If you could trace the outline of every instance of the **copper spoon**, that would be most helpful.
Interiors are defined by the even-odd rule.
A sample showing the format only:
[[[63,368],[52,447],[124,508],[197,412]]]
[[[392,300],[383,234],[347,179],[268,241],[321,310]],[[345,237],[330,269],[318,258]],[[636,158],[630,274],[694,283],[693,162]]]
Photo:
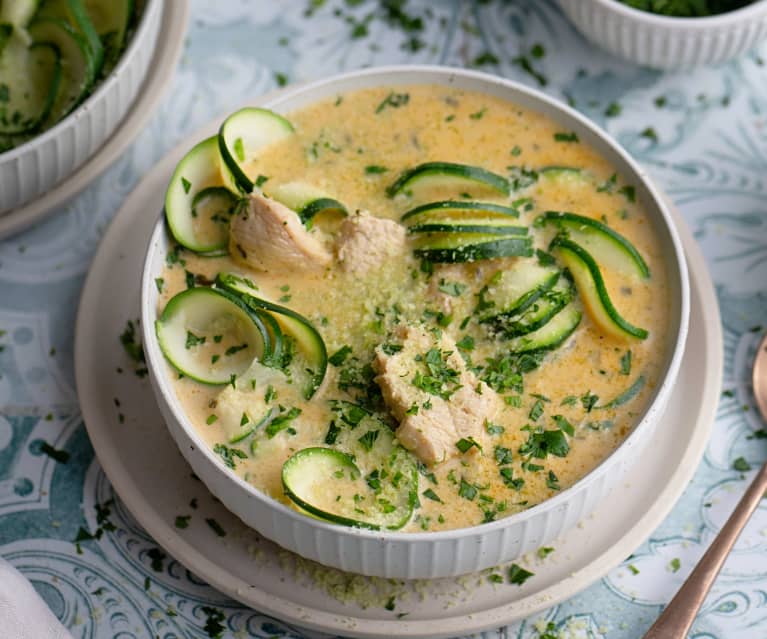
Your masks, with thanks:
[[[758,506],[767,489],[767,462],[760,470],[723,527],[691,574],[657,620],[644,636],[644,639],[685,639],[708,593],[733,546],[749,519]],[[759,344],[752,371],[753,391],[760,414],[767,422],[767,334]]]

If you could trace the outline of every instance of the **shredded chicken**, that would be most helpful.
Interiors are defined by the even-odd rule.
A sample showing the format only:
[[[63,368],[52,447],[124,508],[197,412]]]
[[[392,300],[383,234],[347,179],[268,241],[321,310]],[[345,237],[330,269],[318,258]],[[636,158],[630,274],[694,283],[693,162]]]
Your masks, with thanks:
[[[472,438],[479,443],[484,437],[484,421],[491,418],[498,409],[499,401],[497,394],[468,370],[452,339],[444,334],[438,338],[422,327],[401,327],[396,337],[401,340],[402,350],[387,355],[382,345],[377,348],[373,366],[377,374],[375,380],[381,389],[385,403],[400,424],[396,432],[397,439],[426,464],[438,463],[460,453],[456,445],[459,440]],[[414,382],[418,373],[430,375],[425,363],[426,354],[434,349],[438,351],[440,358],[452,381],[443,385],[440,394],[428,392]]]
[[[360,275],[367,273],[379,267],[389,259],[403,254],[406,249],[406,231],[401,225],[392,220],[375,217],[366,212],[360,212],[347,218],[342,222],[337,242],[336,253],[341,266],[345,271]]]
[[[332,255],[322,242],[308,232],[295,212],[282,204],[259,193],[252,193],[249,198],[248,204],[232,218],[230,226],[230,253],[234,258],[252,268],[263,271],[284,270],[314,270],[328,266],[332,260]]]

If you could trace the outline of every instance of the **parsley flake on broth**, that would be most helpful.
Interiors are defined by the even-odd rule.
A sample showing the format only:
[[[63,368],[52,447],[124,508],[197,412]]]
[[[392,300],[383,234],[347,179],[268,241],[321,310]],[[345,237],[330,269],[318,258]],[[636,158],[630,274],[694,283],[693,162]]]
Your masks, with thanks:
[[[519,512],[564,491],[608,456],[634,427],[658,380],[665,351],[667,294],[662,255],[634,188],[575,133],[540,115],[493,97],[443,86],[370,88],[340,95],[282,117],[260,109],[233,114],[222,128],[232,138],[191,151],[169,186],[171,229],[178,244],[157,276],[159,331],[166,355],[181,375],[172,375],[175,390],[192,423],[226,468],[274,498],[338,524],[409,531],[434,531],[482,524]],[[224,147],[234,178],[255,187],[252,194],[214,213],[229,220],[225,226],[207,226],[185,214],[199,190],[212,188],[195,182],[196,170]],[[244,134],[249,126],[265,127],[273,141],[255,151]],[[536,44],[518,64],[533,70],[545,61],[545,48]],[[519,586],[532,575],[519,565],[504,579]],[[128,325],[122,342],[138,362],[140,350]]]

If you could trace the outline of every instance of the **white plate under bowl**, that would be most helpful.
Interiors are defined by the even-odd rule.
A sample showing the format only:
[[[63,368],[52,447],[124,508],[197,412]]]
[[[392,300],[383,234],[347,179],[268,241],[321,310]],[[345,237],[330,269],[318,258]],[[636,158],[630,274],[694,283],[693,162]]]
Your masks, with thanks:
[[[167,88],[182,51],[189,9],[188,0],[159,0],[164,3],[161,24],[153,58],[149,63],[148,72],[129,111],[112,134],[100,148],[74,172],[43,195],[13,210],[0,213],[0,239],[18,232],[41,220],[76,195],[93,181],[113,163],[141,131]]]
[[[139,283],[144,250],[155,223],[156,202],[160,200],[174,165],[165,163],[166,170],[152,170],[126,201],[107,232],[92,263],[81,300],[76,327],[75,369],[82,414],[96,454],[120,498],[138,521],[168,553],[219,590],[253,608],[299,626],[330,633],[362,637],[450,637],[498,627],[536,613],[576,594],[614,568],[640,545],[664,519],[689,482],[703,454],[715,415],[722,375],[722,337],[716,296],[703,258],[683,220],[675,213],[675,221],[684,243],[691,276],[691,321],[687,348],[677,383],[653,440],[653,452],[619,484],[594,513],[551,545],[557,550],[543,561],[531,557],[521,561],[536,574],[521,587],[491,584],[484,578],[441,579],[420,584],[419,595],[398,604],[394,613],[377,604],[366,609],[354,603],[343,604],[309,578],[301,567],[314,567],[259,536],[212,498],[201,499],[186,530],[174,527],[175,515],[189,514],[189,501],[205,489],[195,480],[164,425],[148,381],[135,377],[117,339],[127,320],[139,317]],[[228,533],[220,538],[204,521],[213,517]],[[326,584],[340,580],[341,573],[320,568]],[[119,423],[113,398],[119,398],[126,423]],[[359,577],[366,586],[380,586],[382,581]],[[410,613],[403,620],[396,617],[402,612]]]

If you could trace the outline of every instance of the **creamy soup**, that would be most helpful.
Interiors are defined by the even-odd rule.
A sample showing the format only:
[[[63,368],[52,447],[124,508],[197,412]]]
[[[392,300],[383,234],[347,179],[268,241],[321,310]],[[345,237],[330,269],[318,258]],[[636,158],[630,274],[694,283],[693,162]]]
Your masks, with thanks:
[[[630,184],[576,135],[544,116],[493,97],[439,86],[405,86],[354,91],[291,113],[293,133],[261,150],[254,159],[239,157],[244,173],[257,184],[254,195],[198,224],[229,224],[226,255],[211,257],[176,248],[158,279],[160,314],[172,298],[189,287],[208,287],[220,272],[239,275],[252,296],[295,311],[312,325],[323,341],[330,361],[320,381],[316,355],[283,315],[273,313],[283,334],[281,355],[273,362],[227,323],[187,324],[186,356],[211,360],[213,366],[240,357],[240,373],[215,386],[173,372],[175,391],[192,425],[230,470],[279,502],[345,523],[423,532],[479,525],[529,508],[568,488],[603,461],[632,430],[658,383],[666,350],[668,297],[663,260],[656,236]],[[592,299],[594,286],[575,249],[551,241],[557,235],[586,249],[596,262],[615,313],[630,326],[627,333]],[[326,205],[306,223],[285,205],[297,187]],[[398,189],[392,187],[403,173],[429,162],[454,163],[505,178],[507,190],[483,174],[428,166]],[[332,449],[343,455],[298,455],[290,474],[282,468],[296,452],[311,448]],[[474,202],[465,208],[452,204],[402,216],[431,202]],[[650,276],[630,272],[629,263],[648,266]],[[593,234],[576,216],[597,220]],[[522,271],[529,277],[529,291],[519,287]]]

